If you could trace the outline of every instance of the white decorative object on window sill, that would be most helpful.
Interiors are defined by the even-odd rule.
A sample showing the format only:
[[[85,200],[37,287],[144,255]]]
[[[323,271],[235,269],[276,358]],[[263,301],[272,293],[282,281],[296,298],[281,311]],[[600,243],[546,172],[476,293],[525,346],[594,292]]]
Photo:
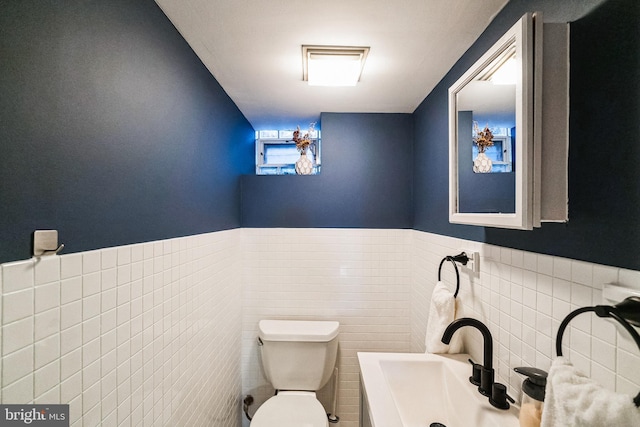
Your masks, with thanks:
[[[310,149],[311,141],[310,135],[314,132],[315,123],[311,123],[308,132],[302,136],[299,126],[297,128],[293,133],[293,139],[299,152],[301,153],[300,157],[295,164],[295,170],[298,175],[310,175],[313,170],[313,163],[307,156],[307,150]]]
[[[473,142],[478,148],[479,154],[473,162],[473,169],[474,173],[490,173],[492,169],[492,160],[484,153],[487,147],[493,146],[493,135],[491,131],[488,127],[488,125],[481,131],[476,120],[473,123]]]
[[[295,166],[295,170],[298,175],[310,175],[313,170],[313,165],[312,161],[308,158],[306,154],[306,150],[301,152],[300,158],[296,161]]]
[[[473,171],[476,173],[487,173],[491,172],[492,166],[492,161],[488,158],[484,152],[480,152],[476,158],[473,162]]]

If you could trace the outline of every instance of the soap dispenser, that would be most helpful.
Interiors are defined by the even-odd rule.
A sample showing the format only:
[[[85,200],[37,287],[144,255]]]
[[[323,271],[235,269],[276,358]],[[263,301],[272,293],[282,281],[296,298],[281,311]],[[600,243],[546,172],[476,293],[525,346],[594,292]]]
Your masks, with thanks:
[[[513,370],[520,374],[527,376],[522,385],[521,407],[519,419],[520,427],[540,427],[544,403],[546,382],[548,373],[543,370],[537,368],[527,367],[517,367]]]

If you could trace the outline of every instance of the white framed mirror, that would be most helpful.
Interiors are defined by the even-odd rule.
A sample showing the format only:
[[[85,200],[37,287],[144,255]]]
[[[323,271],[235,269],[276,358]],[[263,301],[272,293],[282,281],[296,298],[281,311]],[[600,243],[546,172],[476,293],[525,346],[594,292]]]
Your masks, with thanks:
[[[534,13],[525,15],[508,31],[466,72],[449,88],[449,201],[449,221],[455,223],[518,229],[530,229],[540,225],[539,200],[539,185],[534,184],[534,177],[541,174],[533,169],[539,168],[540,143],[533,141],[542,132],[534,131],[534,126],[540,126],[540,116],[541,102],[535,102],[541,92],[541,72],[535,68],[541,65],[541,43],[535,43],[534,36],[542,34],[542,23],[535,20]]]

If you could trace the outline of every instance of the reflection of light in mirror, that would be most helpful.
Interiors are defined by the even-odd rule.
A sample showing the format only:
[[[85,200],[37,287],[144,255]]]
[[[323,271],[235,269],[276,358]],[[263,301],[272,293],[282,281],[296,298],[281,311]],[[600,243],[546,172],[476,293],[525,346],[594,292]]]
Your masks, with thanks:
[[[497,69],[491,77],[490,80],[493,84],[498,85],[516,85],[519,75],[515,58],[511,57],[501,65],[499,69]]]

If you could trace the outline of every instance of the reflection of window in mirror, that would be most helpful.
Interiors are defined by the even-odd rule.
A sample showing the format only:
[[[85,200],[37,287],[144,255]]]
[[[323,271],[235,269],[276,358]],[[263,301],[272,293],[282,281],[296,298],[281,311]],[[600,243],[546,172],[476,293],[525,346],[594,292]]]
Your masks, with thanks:
[[[498,173],[515,172],[514,164],[515,142],[515,127],[513,128],[492,128],[493,136],[493,145],[486,147],[484,153],[492,162],[490,173]],[[473,144],[472,149],[472,161],[478,157],[479,151],[477,145]]]
[[[496,55],[488,64],[469,79],[456,93],[456,107],[459,114],[471,114],[463,119],[459,117],[458,124],[458,148],[460,152],[472,150],[471,168],[474,173],[514,173],[516,112],[516,84],[521,75],[516,58],[516,43],[512,42]],[[473,146],[466,149],[463,145],[469,136]],[[469,117],[473,127],[470,135],[466,127]],[[481,141],[494,141],[488,144],[481,142],[481,149],[477,144]],[[482,135],[485,131],[489,131],[487,139]]]

